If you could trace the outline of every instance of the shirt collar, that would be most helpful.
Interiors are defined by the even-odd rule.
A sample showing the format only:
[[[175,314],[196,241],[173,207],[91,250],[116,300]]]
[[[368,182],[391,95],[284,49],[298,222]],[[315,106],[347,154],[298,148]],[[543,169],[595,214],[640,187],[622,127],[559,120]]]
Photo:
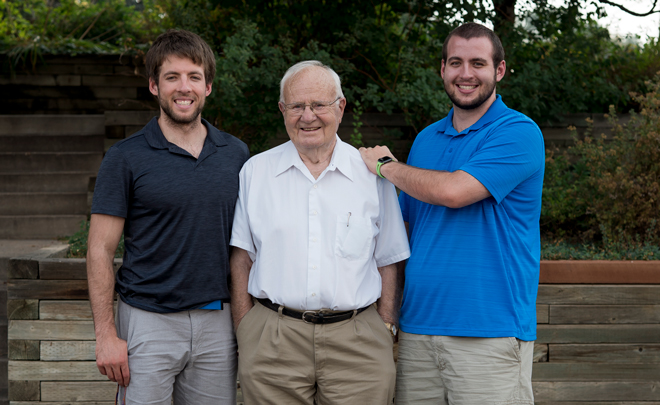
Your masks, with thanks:
[[[153,117],[144,128],[145,139],[152,148],[159,149],[169,149],[170,144],[165,137],[158,123],[158,117]],[[205,146],[210,143],[218,147],[227,145],[227,141],[220,131],[203,118],[201,123],[206,127],[207,133],[205,141]]]
[[[453,121],[454,108],[451,109],[444,121],[438,126],[438,132],[442,132],[448,135],[452,135],[452,136],[469,133],[471,131],[476,131],[495,120],[508,109],[501,99],[501,95],[497,95],[495,100],[484,115],[475,123],[471,126],[459,133],[454,129],[452,119]]]
[[[336,142],[330,162],[326,171],[333,171],[337,169],[350,180],[353,180],[352,168],[350,162],[348,151],[346,150],[347,146],[336,134]],[[306,168],[295,146],[292,141],[288,141],[284,146],[284,150],[281,156],[276,170],[274,175],[278,176],[293,166],[302,171]]]

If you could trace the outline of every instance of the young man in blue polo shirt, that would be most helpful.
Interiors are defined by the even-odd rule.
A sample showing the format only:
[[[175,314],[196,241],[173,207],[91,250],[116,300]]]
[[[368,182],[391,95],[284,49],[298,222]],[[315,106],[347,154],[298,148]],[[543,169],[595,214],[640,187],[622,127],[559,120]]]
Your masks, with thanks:
[[[209,46],[198,35],[182,30],[170,30],[156,39],[145,58],[150,92],[158,98],[160,115],[135,134],[110,148],[100,168],[93,198],[87,266],[90,298],[94,318],[97,365],[101,373],[119,384],[118,403],[170,405],[173,397],[175,404],[208,405],[236,404],[236,343],[232,325],[227,281],[229,274],[228,249],[238,188],[238,173],[249,156],[248,147],[236,138],[215,128],[201,118],[205,100],[210,93],[215,70],[215,57]],[[111,263],[123,231],[125,250],[123,263],[115,278]],[[115,290],[119,296],[116,326],[113,312],[113,298]]]
[[[397,161],[386,147],[362,148],[361,152],[368,168],[401,188],[400,205],[409,230],[411,256],[405,267],[405,285],[401,312],[396,404],[448,404],[455,405],[500,404],[533,405],[531,375],[536,327],[535,304],[538,284],[540,253],[539,222],[544,165],[544,145],[541,131],[531,119],[506,107],[496,92],[496,85],[504,76],[506,69],[501,41],[491,30],[478,24],[468,22],[451,32],[443,46],[442,74],[445,89],[454,106],[447,117],[429,126],[418,135],[411,150],[407,165]]]

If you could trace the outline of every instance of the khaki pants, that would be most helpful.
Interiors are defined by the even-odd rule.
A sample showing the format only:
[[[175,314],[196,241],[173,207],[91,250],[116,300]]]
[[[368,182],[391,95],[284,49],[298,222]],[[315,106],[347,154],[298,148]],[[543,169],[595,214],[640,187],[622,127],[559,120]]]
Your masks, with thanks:
[[[534,341],[521,341],[513,337],[497,338],[481,338],[419,335],[400,332],[397,377],[396,405],[437,405],[534,405],[532,386],[531,382]]]
[[[395,366],[393,360],[391,335],[373,306],[349,320],[325,325],[314,325],[283,315],[256,303],[241,321],[237,331],[239,350],[239,377],[245,405],[280,405],[313,404],[314,400],[320,405],[361,405],[368,404],[378,405],[391,404],[393,400],[395,377]]]

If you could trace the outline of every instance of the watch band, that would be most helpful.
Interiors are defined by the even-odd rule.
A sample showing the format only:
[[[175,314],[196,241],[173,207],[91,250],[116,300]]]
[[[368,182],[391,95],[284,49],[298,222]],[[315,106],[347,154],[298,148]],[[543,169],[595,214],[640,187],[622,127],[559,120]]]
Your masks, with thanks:
[[[383,165],[386,163],[378,162],[376,168],[377,175],[382,178],[384,179],[386,178],[382,175],[380,170],[382,165]]]
[[[385,179],[381,172],[381,168],[383,165],[394,161],[390,156],[386,156],[379,158],[377,162],[376,171],[377,175],[382,178]]]

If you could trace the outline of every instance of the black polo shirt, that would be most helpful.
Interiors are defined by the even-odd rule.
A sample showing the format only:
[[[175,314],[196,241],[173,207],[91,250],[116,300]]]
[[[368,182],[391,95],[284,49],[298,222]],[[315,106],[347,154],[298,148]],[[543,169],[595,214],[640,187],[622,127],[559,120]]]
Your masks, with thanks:
[[[92,214],[106,214],[125,218],[124,234],[125,250],[123,263],[116,276],[116,290],[123,301],[130,305],[147,311],[163,313],[195,309],[217,300],[228,300],[229,259],[228,254],[235,205],[239,186],[238,173],[250,155],[245,143],[202,120],[208,132],[202,151],[197,159],[181,148],[167,141],[155,117],[140,131],[110,148],[103,160],[96,183],[92,207]]]

